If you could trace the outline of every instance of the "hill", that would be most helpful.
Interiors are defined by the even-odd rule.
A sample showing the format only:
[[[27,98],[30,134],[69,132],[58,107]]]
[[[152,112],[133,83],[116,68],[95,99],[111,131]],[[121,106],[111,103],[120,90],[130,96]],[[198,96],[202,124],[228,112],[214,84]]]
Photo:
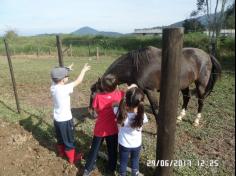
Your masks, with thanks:
[[[90,27],[86,27],[88,26],[84,27],[83,27],[71,33],[73,35],[83,36],[88,35],[96,35],[111,36],[119,36],[123,35],[123,34],[116,32],[115,32],[99,31]]]

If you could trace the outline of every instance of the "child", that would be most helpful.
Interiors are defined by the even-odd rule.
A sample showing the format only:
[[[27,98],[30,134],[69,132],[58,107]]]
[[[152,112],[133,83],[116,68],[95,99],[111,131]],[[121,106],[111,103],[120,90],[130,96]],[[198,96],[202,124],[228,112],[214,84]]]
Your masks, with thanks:
[[[118,130],[115,113],[114,115],[112,104],[116,102],[120,102],[124,95],[124,91],[116,90],[117,85],[117,81],[115,75],[109,74],[102,78],[101,83],[102,89],[105,91],[101,93],[97,93],[93,101],[93,107],[97,113],[96,122],[94,130],[94,135],[88,157],[86,161],[85,170],[83,176],[89,176],[95,165],[98,152],[99,152],[99,148],[105,138],[108,152],[108,172],[112,173],[116,170],[117,156],[118,134]]]
[[[125,176],[126,174],[126,170],[129,157],[130,154],[131,156],[131,162],[132,176],[136,176],[139,175],[139,159],[142,142],[142,135],[141,133],[143,124],[147,122],[148,122],[147,116],[144,112],[144,104],[143,106],[144,96],[142,90],[136,87],[132,86],[132,88],[128,89],[125,96],[121,101],[119,107],[114,107],[114,111],[117,115],[117,122],[119,126],[118,140],[119,144],[120,167],[119,172],[120,176]]]
[[[50,88],[53,100],[53,104],[54,108],[53,111],[54,125],[56,133],[57,143],[57,149],[60,157],[66,156],[68,159],[69,163],[73,164],[74,163],[82,158],[82,154],[81,153],[77,154],[75,153],[74,136],[74,130],[71,111],[70,100],[70,95],[73,91],[73,88],[79,85],[82,81],[86,72],[91,69],[89,65],[85,64],[80,74],[76,80],[72,82],[67,84],[69,75],[68,74],[69,70],[71,70],[72,66],[72,64],[69,68],[63,67],[61,67],[53,68],[51,72],[51,78],[53,82],[51,88]]]

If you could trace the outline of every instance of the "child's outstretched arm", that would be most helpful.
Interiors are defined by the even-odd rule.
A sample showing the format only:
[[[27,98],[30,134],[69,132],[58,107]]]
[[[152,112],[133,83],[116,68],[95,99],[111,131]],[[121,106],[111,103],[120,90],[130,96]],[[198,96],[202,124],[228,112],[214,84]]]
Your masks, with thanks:
[[[74,87],[75,87],[81,83],[82,82],[86,72],[89,70],[90,70],[91,67],[86,63],[81,71],[81,73],[80,74],[74,82]]]

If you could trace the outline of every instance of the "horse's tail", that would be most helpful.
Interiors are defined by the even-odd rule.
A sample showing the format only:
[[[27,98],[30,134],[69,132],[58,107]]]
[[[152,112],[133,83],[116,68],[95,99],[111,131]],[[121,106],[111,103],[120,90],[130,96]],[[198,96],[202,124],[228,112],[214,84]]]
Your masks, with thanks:
[[[210,55],[211,60],[212,64],[212,68],[210,76],[205,92],[205,97],[207,97],[211,93],[216,82],[221,76],[221,70],[222,72],[221,66],[218,60],[212,55]]]

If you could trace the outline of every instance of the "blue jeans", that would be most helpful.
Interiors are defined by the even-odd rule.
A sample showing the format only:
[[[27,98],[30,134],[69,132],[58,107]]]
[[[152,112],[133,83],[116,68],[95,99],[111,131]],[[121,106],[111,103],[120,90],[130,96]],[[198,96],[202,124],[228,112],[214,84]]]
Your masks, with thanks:
[[[70,150],[75,148],[75,146],[74,141],[75,143],[74,136],[74,128],[73,121],[71,118],[71,120],[60,122],[58,122],[54,120],[54,124],[56,135],[58,145],[59,144],[64,144],[66,150]]]
[[[104,137],[100,137],[94,136],[93,139],[91,147],[86,161],[85,168],[86,170],[90,172],[93,168],[96,163],[96,161],[100,146],[105,138],[107,146],[108,154],[108,167],[107,165],[108,170],[112,172],[115,171],[117,163],[117,151],[118,139],[118,135],[116,134],[114,135]]]
[[[131,162],[132,176],[135,176],[138,171],[139,173],[139,160],[140,156],[141,146],[136,148],[127,148],[121,145],[119,145],[119,149],[120,165],[119,173],[121,176],[125,176],[126,174],[127,166],[129,158],[129,155],[131,155]]]

